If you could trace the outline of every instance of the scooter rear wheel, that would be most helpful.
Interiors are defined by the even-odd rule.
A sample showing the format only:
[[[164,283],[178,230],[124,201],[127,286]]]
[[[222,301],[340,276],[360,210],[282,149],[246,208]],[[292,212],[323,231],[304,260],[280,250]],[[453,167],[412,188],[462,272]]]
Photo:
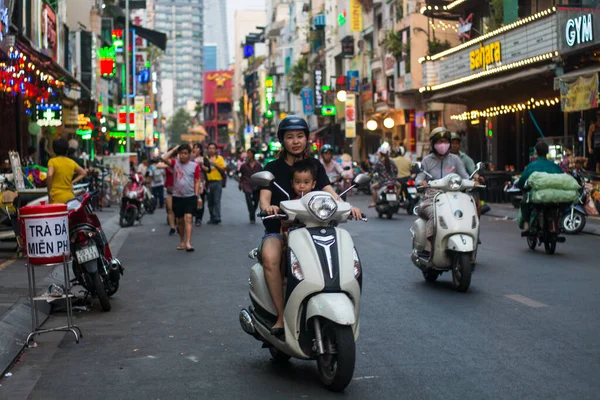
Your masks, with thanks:
[[[551,255],[555,253],[557,241],[557,239],[556,235],[552,234],[544,241],[544,245],[545,251],[546,253]]]
[[[537,245],[537,241],[536,237],[528,236],[527,237],[527,243],[529,247],[531,250],[535,250]]]
[[[329,321],[323,325],[322,336],[325,354],[318,356],[317,363],[320,380],[327,389],[336,392],[340,392],[344,390],[352,380],[355,364],[355,344],[353,332],[351,326],[343,326]]]
[[[91,277],[94,285],[95,294],[96,294],[99,300],[102,310],[106,312],[111,310],[111,306],[109,298],[99,273],[93,273]]]

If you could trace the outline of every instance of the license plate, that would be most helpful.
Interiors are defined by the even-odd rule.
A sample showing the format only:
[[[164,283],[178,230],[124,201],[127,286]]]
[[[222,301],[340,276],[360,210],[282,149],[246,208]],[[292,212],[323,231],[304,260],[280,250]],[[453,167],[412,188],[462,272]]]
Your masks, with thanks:
[[[98,258],[99,258],[99,254],[97,249],[96,246],[92,246],[79,250],[76,251],[76,257],[79,264],[82,264]]]
[[[387,194],[386,197],[387,201],[397,201],[397,196],[394,194]]]
[[[413,194],[417,193],[417,189],[414,187],[409,187],[408,188],[407,187],[408,193]]]

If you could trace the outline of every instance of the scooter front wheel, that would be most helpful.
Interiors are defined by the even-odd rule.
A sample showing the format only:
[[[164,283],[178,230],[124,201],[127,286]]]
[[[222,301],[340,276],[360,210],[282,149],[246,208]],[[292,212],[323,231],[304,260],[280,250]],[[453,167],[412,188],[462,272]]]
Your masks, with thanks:
[[[323,325],[322,336],[325,354],[318,356],[317,363],[320,380],[327,389],[336,392],[340,392],[344,390],[352,380],[355,364],[355,346],[354,335],[351,326],[343,326],[332,322],[328,322]]]
[[[584,228],[586,224],[586,217],[584,214],[577,212],[572,212],[574,213],[569,212],[562,218],[561,225],[567,234],[577,234],[581,232]]]
[[[454,255],[452,271],[452,275],[453,285],[454,289],[459,292],[466,292],[470,285],[472,272],[471,257],[471,253],[460,253]]]

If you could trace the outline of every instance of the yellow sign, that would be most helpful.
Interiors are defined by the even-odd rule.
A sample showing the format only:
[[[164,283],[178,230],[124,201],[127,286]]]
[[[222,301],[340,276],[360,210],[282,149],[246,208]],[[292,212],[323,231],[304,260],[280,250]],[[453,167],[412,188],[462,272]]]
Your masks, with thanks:
[[[360,32],[363,30],[362,23],[362,7],[359,0],[350,0],[350,24],[352,32]]]
[[[145,141],[145,122],[144,118],[145,104],[145,96],[136,96],[134,99],[134,116],[135,120],[134,125],[135,126],[134,131],[134,139],[137,141]]]
[[[561,80],[560,82],[561,102],[561,108],[563,112],[570,112],[581,111],[598,108],[598,73],[592,73],[594,74],[581,76],[574,80],[569,82]]]
[[[473,70],[481,68],[485,71],[489,65],[495,64],[501,62],[501,46],[500,42],[495,42],[484,46],[480,42],[480,47],[470,52],[470,69]]]

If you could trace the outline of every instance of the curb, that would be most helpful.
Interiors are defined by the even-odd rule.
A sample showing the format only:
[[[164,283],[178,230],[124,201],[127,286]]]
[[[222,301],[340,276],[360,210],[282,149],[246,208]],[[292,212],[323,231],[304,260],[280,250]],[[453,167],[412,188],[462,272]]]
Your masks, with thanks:
[[[21,298],[0,318],[0,383],[7,370],[8,372],[27,346],[24,341],[29,333],[31,333],[31,310],[28,298]],[[64,284],[64,274],[62,265],[51,268],[44,278],[38,281],[38,285],[47,287],[50,283]],[[106,221],[102,225],[110,245],[121,229],[118,223],[119,213]],[[51,310],[51,304],[44,302],[37,302],[37,306],[40,324],[41,327],[49,317]],[[17,258],[16,262],[21,261]]]

